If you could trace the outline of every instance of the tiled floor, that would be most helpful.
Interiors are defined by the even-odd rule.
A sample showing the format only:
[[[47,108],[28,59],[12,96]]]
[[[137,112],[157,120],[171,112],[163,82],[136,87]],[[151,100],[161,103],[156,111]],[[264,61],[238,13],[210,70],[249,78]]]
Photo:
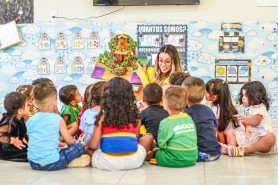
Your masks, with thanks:
[[[237,158],[222,156],[218,161],[206,163],[198,163],[193,167],[177,169],[154,166],[145,163],[140,169],[125,171],[104,171],[92,168],[67,169],[53,172],[46,172],[31,170],[28,163],[21,163],[0,161],[0,185],[62,185],[73,185],[77,184],[82,185],[114,185],[118,184],[123,185],[128,185],[132,184],[141,185],[162,185],[166,184],[173,185],[185,184],[190,185],[192,184],[203,185],[241,184],[252,185],[264,184],[269,185],[278,185],[278,155],[265,155],[255,154],[255,155]],[[274,124],[274,129],[277,136],[278,136],[278,119]]]

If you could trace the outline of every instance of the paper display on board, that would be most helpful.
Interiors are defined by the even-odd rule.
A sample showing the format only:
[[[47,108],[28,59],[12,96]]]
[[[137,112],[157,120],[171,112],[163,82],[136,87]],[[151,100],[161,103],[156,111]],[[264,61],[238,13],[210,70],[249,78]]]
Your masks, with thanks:
[[[10,47],[21,42],[21,38],[15,21],[13,21],[3,25],[0,25],[0,50]]]

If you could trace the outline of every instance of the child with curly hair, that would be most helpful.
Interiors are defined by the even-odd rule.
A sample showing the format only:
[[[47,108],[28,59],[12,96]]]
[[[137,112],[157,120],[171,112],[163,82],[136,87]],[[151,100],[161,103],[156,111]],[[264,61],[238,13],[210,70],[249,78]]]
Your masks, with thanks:
[[[18,92],[12,92],[7,94],[4,100],[4,106],[6,110],[6,113],[3,113],[2,118],[0,122],[0,159],[7,160],[19,161],[23,161],[27,162],[27,142],[28,138],[25,124],[24,117],[28,116],[29,110],[29,102],[27,96]]]
[[[245,132],[236,131],[235,134],[238,146],[229,146],[222,144],[223,148],[223,152],[231,156],[242,156],[254,153],[254,152],[269,153],[272,149],[275,144],[276,137],[273,131],[271,118],[268,113],[269,107],[269,100],[267,92],[264,86],[261,82],[257,81],[253,81],[245,84],[242,87],[239,94],[239,103],[246,107],[250,107],[246,115],[236,114],[235,117],[239,120],[243,122],[247,125]]]
[[[88,146],[87,153],[92,156],[92,166],[104,170],[121,170],[138,168],[142,165],[153,141],[153,137],[150,135],[145,135],[138,140],[140,123],[139,111],[137,107],[135,97],[133,93],[132,86],[128,81],[120,77],[115,77],[108,81],[103,90],[103,99],[100,107],[100,111],[96,118],[94,130],[92,137],[88,142]]]
[[[67,127],[72,136],[73,135],[78,132],[78,125],[77,123],[78,115],[80,112],[82,108],[77,104],[80,103],[82,101],[82,97],[79,91],[75,85],[66,85],[59,90],[59,97],[60,101],[64,104],[61,109],[60,114],[63,118],[67,125]]]
[[[177,72],[172,73],[170,76],[170,77],[169,81],[170,85],[176,85],[181,86],[184,80],[188,77],[190,77],[190,74],[188,73],[176,71]]]

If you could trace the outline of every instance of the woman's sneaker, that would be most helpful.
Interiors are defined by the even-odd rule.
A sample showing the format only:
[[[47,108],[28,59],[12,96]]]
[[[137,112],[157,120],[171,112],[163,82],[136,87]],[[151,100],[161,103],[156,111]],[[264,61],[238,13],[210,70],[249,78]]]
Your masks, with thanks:
[[[87,154],[84,154],[79,157],[70,162],[70,163],[66,166],[70,168],[77,167],[85,167],[89,166],[89,165],[91,161],[91,157]]]

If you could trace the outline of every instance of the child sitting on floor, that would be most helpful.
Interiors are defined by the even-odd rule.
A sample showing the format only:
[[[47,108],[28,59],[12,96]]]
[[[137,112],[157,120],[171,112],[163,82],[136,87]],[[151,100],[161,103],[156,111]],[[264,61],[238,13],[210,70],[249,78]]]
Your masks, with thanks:
[[[213,111],[215,115],[218,122],[217,131],[217,138],[219,142],[226,144],[235,146],[236,144],[236,140],[234,136],[233,136],[235,131],[239,129],[243,129],[244,131],[244,126],[233,116],[238,113],[234,106],[233,105],[230,92],[228,83],[224,81],[221,79],[211,79],[213,80],[209,80],[206,84],[206,89],[205,96],[206,100],[212,102],[211,108]]]
[[[66,85],[59,90],[59,97],[60,101],[64,104],[61,109],[60,114],[63,118],[67,125],[67,127],[71,135],[73,135],[77,133],[78,129],[77,118],[78,120],[78,115],[82,108],[78,105],[82,100],[81,93],[80,95],[79,91],[75,85]]]
[[[169,116],[168,112],[159,104],[162,102],[162,87],[155,83],[150,83],[144,88],[143,93],[143,101],[144,103],[145,101],[148,106],[148,107],[141,111],[140,115],[141,119],[141,125],[144,125],[146,129],[146,133],[151,133],[153,136],[155,141],[157,141],[157,134],[160,123],[160,121]]]
[[[4,100],[4,106],[6,110],[6,113],[3,113],[3,116],[0,122],[0,159],[6,160],[23,161],[27,162],[27,140],[28,140],[25,123],[24,117],[28,116],[29,110],[29,104],[27,96],[18,92],[12,92],[7,94]]]
[[[100,81],[93,85],[93,86],[90,92],[90,99],[87,101],[89,101],[91,106],[84,112],[81,118],[80,125],[79,129],[84,132],[84,143],[87,143],[91,137],[94,129],[94,125],[96,118],[96,117],[99,113],[100,109],[100,105],[102,98],[103,91],[104,85],[107,83],[104,81]]]
[[[187,102],[187,93],[185,89],[179,86],[171,86],[166,90],[165,95],[165,103],[164,107],[169,112],[169,116],[160,122],[157,141],[159,148],[154,148],[152,152],[148,154],[147,160],[151,159],[150,163],[168,167],[186,167],[194,165],[196,162],[198,155],[197,141],[196,128],[194,123],[190,116],[184,112]]]
[[[189,77],[184,80],[182,86],[188,91],[188,107],[185,111],[191,116],[196,125],[197,130],[198,146],[198,161],[205,161],[205,162],[217,160],[220,156],[221,151],[221,147],[217,140],[216,135],[216,131],[217,123],[215,115],[209,107],[201,104],[202,99],[204,98],[205,90],[205,84],[203,80],[199,78],[195,77]]]
[[[84,146],[80,143],[75,143],[75,141],[67,129],[65,122],[59,114],[54,113],[55,109],[57,106],[57,92],[54,86],[48,83],[41,83],[35,86],[34,93],[35,102],[38,107],[40,112],[29,118],[26,124],[27,126],[27,132],[29,137],[28,150],[28,158],[31,168],[37,170],[42,170],[46,171],[59,170],[68,167],[84,167],[90,164],[90,157],[87,155],[82,155],[84,150]],[[59,142],[60,134],[62,135],[68,147],[64,149],[60,150],[58,146]]]
[[[235,136],[238,146],[229,146],[222,144],[222,152],[231,156],[242,156],[250,154],[257,152],[265,153],[269,153],[272,149],[275,144],[276,137],[273,131],[271,118],[268,113],[269,107],[269,100],[268,95],[264,86],[261,82],[257,81],[253,81],[245,84],[242,87],[239,94],[239,103],[246,107],[249,107],[249,111],[244,115],[238,114],[234,116],[242,122],[247,125],[245,132],[237,131],[235,132]]]
[[[33,85],[23,85],[19,86],[16,90],[16,91],[21,93],[27,96],[28,97],[29,107],[29,109],[30,107],[29,114],[24,118],[26,123],[27,119],[35,114],[39,111],[37,107],[35,106],[34,101],[33,91],[34,87]]]
[[[86,152],[92,156],[92,166],[104,170],[122,170],[138,168],[142,165],[153,141],[153,137],[150,135],[145,135],[138,140],[137,138],[139,134],[140,120],[139,111],[137,107],[131,83],[120,77],[115,77],[108,81],[103,90],[103,98],[100,111],[96,118],[94,131],[92,136],[88,143],[88,149]]]

